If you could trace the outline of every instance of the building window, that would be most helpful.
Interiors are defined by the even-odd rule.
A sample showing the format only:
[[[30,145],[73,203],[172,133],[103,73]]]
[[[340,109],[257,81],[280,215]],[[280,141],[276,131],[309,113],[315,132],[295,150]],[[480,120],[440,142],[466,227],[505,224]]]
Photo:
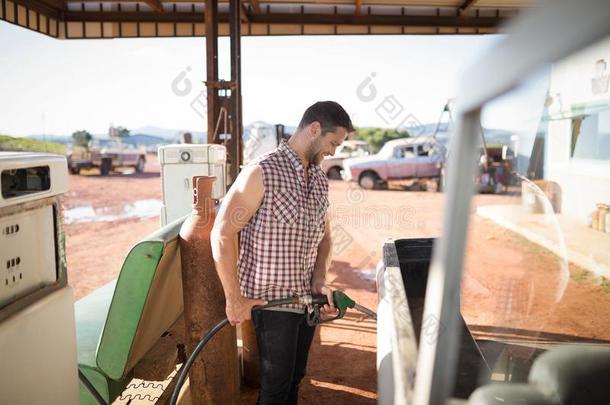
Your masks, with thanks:
[[[590,111],[572,118],[571,157],[577,159],[600,160],[610,160],[610,105],[606,105],[602,107],[591,108]]]

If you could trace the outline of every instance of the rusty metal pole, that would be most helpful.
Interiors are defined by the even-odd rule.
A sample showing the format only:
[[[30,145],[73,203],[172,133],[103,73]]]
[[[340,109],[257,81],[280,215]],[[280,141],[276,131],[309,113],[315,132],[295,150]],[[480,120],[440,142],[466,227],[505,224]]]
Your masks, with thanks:
[[[214,131],[218,114],[218,90],[216,86],[218,79],[218,25],[219,21],[218,14],[218,0],[205,0],[205,23],[206,45],[206,72],[207,94],[207,143],[214,143],[213,138]]]
[[[215,200],[211,199],[213,183],[216,177],[197,176],[193,178],[194,192],[193,212],[182,225],[180,232],[180,250],[182,266],[182,278],[187,347],[188,356],[201,338],[221,320],[226,317],[224,292],[216,271],[211,249],[210,236],[215,217]],[[208,344],[194,363],[189,374],[191,401],[192,405],[217,404],[237,404],[239,399],[239,376],[235,326],[225,326]]]

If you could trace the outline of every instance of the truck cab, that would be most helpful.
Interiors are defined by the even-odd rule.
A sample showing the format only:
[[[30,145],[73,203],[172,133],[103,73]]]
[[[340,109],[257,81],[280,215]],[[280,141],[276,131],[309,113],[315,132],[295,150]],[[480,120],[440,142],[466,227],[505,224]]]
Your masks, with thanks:
[[[98,141],[94,141],[92,146],[87,148],[77,147],[68,152],[68,166],[71,174],[79,174],[81,169],[99,168],[101,176],[108,175],[114,168],[129,167],[133,167],[136,173],[143,173],[146,161],[146,154],[144,150],[136,148],[135,145],[123,142],[119,139],[112,139],[108,142],[102,143]]]

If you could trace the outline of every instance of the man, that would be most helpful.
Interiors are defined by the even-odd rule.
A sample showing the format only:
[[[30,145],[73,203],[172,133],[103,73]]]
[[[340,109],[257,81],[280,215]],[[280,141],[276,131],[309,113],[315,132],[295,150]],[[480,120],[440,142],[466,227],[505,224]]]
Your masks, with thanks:
[[[252,306],[265,304],[267,300],[314,294],[326,294],[331,304],[320,309],[323,316],[337,314],[332,302],[332,293],[325,283],[326,270],[330,264],[331,241],[328,217],[328,181],[319,164],[325,156],[333,155],[336,149],[354,129],[347,113],[339,104],[331,101],[316,102],[306,110],[296,132],[287,142],[283,140],[277,149],[244,168],[225,197],[212,231],[212,248],[217,270],[225,293],[227,317],[232,326],[252,318],[256,333],[261,367],[261,386],[257,404],[297,404],[298,386],[305,373],[308,354],[315,328],[307,325],[304,306],[290,305],[252,312]],[[237,238],[240,231],[240,245],[238,253]]]

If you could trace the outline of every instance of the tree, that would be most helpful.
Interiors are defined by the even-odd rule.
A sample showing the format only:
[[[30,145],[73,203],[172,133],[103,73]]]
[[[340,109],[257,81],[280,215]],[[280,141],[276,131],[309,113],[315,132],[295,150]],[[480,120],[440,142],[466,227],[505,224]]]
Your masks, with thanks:
[[[127,137],[130,136],[130,131],[124,127],[120,126],[114,127],[112,124],[109,128],[109,134],[110,138],[117,138],[122,139]]]
[[[89,144],[92,139],[92,135],[88,132],[85,130],[81,130],[74,132],[72,135],[73,142],[75,146],[79,146],[81,147],[88,148]]]
[[[125,138],[129,136],[130,136],[130,132],[128,129],[121,126],[120,126],[116,128],[116,130],[117,136],[120,138]]]
[[[395,139],[405,138],[410,136],[407,130],[388,129],[386,128],[364,127],[366,128],[357,128],[356,135],[356,139],[367,141],[372,147],[375,153],[388,141]]]

